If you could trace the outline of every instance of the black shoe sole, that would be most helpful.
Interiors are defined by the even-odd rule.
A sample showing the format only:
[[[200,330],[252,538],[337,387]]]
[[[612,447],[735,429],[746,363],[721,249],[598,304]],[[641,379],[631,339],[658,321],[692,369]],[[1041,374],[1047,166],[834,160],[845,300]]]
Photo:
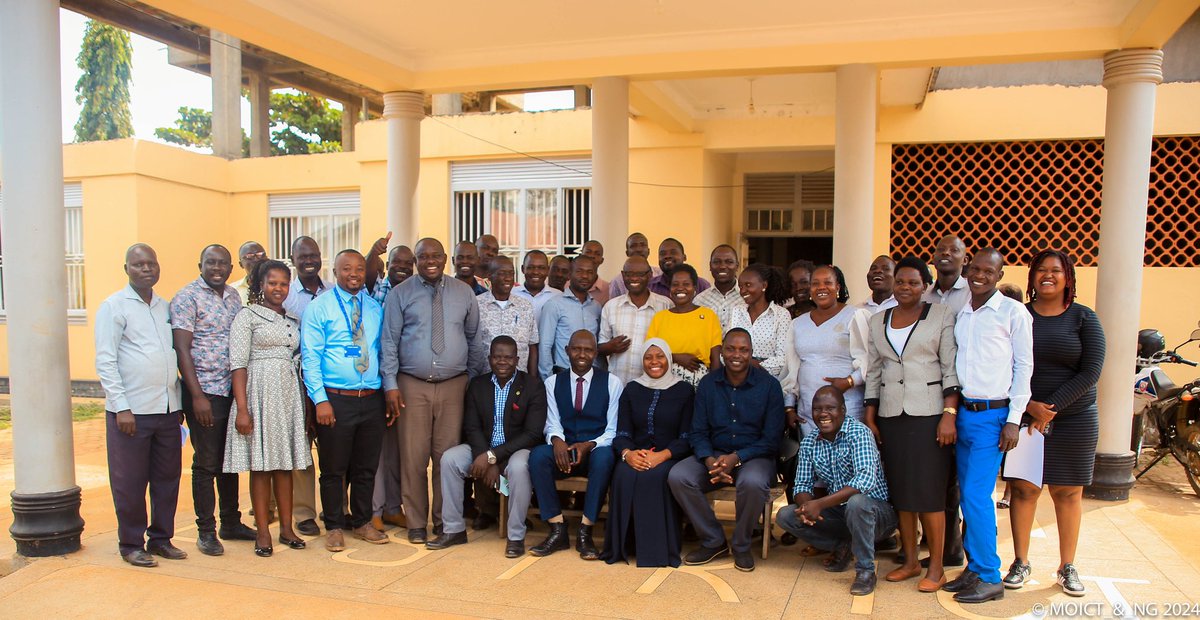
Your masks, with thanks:
[[[1004,593],[1002,589],[999,593],[991,596],[977,599],[969,600],[965,597],[961,598],[957,595],[953,597],[954,601],[961,604],[978,604],[1004,599]]]
[[[570,545],[558,546],[548,549],[539,547],[534,547],[529,550],[529,553],[537,557],[546,557],[559,551],[565,551],[570,550]]]

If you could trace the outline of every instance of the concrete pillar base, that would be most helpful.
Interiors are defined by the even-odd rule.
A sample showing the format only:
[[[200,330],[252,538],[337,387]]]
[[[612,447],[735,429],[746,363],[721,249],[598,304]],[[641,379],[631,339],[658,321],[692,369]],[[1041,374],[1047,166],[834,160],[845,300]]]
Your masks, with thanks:
[[[28,557],[44,557],[72,553],[81,549],[81,534],[84,528],[84,522],[80,515],[81,497],[81,487],[74,486],[66,490],[39,494],[22,494],[15,492],[11,493],[13,521],[9,531],[16,544],[18,554]]]
[[[1133,470],[1136,463],[1136,455],[1130,451],[1124,454],[1111,454],[1097,453],[1096,457],[1092,484],[1084,488],[1083,493],[1085,497],[1107,501],[1128,501],[1130,489],[1135,485]]]

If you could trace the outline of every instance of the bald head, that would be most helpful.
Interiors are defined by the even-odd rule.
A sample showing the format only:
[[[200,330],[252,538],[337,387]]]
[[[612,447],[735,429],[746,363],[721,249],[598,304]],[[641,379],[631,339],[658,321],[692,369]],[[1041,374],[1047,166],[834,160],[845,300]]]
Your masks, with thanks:
[[[129,280],[129,284],[148,302],[154,285],[159,281],[160,269],[156,253],[152,247],[143,243],[131,245],[126,251],[124,268]]]
[[[572,372],[578,376],[583,376],[592,368],[597,352],[596,336],[588,330],[576,330],[571,337],[566,348],[566,352],[570,363]]]

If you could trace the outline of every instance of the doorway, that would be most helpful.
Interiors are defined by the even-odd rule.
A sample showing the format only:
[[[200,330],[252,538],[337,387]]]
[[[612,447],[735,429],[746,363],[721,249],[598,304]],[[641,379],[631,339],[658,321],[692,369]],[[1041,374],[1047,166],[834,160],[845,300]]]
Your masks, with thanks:
[[[832,259],[832,236],[763,236],[747,238],[748,249],[747,264],[760,263],[777,266],[784,269],[795,260],[804,259],[820,264],[829,264]]]

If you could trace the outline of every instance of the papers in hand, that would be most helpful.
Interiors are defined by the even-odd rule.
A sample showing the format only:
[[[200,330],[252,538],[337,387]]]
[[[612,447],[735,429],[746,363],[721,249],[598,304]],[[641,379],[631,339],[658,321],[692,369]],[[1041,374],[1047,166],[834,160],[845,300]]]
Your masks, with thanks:
[[[1005,454],[1003,470],[1003,478],[1015,478],[1028,481],[1041,488],[1043,478],[1044,452],[1045,435],[1036,430],[1030,431],[1029,426],[1022,426],[1019,431],[1019,438],[1017,446]]]

